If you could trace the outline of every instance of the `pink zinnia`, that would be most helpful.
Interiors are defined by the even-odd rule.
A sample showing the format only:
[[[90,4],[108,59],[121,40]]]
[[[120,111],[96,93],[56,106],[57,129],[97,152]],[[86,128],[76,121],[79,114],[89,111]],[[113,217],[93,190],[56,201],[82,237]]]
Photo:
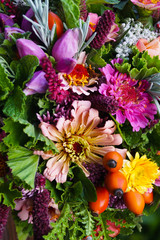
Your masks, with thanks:
[[[118,109],[115,114],[116,114],[116,120],[121,124],[123,124],[127,118],[133,128],[133,131],[138,131],[142,128],[144,128],[149,124],[149,119],[153,120],[154,116],[157,112],[157,108],[155,104],[151,103],[152,99],[150,95],[146,92],[149,83],[145,80],[140,81],[130,78],[130,76],[125,73],[124,74],[119,72],[109,64],[99,70],[105,75],[106,79],[106,83],[101,84],[99,91],[102,95],[109,96],[114,96],[115,100],[117,100],[118,104]],[[120,63],[123,61],[120,59],[116,60]],[[112,64],[113,64],[117,61],[113,59]]]

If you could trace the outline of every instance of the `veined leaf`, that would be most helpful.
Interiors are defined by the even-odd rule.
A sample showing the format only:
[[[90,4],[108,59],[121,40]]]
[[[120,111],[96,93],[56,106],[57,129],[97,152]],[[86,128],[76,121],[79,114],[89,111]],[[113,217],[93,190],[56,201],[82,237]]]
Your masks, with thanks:
[[[13,90],[13,86],[14,86],[13,84],[8,77],[8,75],[5,70],[5,69],[0,62],[0,100],[5,100],[9,93]]]
[[[35,176],[37,170],[38,164],[39,156],[33,154],[33,152],[23,147],[19,147],[15,149],[10,149],[10,151],[8,153],[8,159],[7,163],[10,168],[12,169],[12,173],[14,176],[18,176],[22,181],[24,181],[33,188],[34,188],[34,184]]]
[[[79,21],[80,13],[79,8],[80,0],[61,0],[62,6],[64,11],[66,22],[67,27],[70,28],[74,28],[79,26]]]

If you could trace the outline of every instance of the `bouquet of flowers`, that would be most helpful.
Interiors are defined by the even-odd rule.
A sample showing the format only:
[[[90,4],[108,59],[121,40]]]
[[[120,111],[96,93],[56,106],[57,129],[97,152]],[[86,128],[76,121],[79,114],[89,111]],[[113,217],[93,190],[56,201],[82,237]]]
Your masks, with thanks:
[[[141,232],[142,215],[149,215],[156,211],[160,203],[160,123],[159,119],[160,109],[159,101],[160,89],[160,2],[156,0],[48,0],[0,0],[0,160],[0,237],[1,239],[10,210],[15,222],[18,239],[24,240],[29,236],[34,236],[34,240],[78,240],[91,239],[95,240],[122,239],[124,235],[131,235],[136,227]]]

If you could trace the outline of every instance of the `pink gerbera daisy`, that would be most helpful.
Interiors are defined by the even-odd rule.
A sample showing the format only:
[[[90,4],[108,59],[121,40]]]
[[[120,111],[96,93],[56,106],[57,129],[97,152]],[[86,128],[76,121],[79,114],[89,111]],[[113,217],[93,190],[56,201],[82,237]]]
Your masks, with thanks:
[[[118,103],[118,109],[115,114],[116,114],[116,119],[121,125],[128,119],[133,128],[133,131],[138,131],[142,128],[144,128],[149,124],[149,119],[153,120],[154,116],[157,112],[157,108],[155,104],[152,103],[152,99],[150,95],[146,91],[149,85],[148,81],[144,80],[139,81],[131,78],[130,76],[125,73],[121,73],[109,64],[99,70],[105,75],[106,79],[106,83],[101,84],[99,88],[99,92],[103,95],[108,96],[113,96]],[[121,63],[123,61],[117,58],[117,62]],[[112,63],[113,65],[116,61],[116,60],[113,60]]]

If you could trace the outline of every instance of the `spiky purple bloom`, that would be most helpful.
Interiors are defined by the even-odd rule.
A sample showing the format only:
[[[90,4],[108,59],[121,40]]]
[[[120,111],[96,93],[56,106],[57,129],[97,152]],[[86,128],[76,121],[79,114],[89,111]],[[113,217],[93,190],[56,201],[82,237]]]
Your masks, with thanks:
[[[48,205],[50,200],[50,194],[48,190],[46,189],[44,189],[44,191],[37,193],[39,192],[35,192],[35,193],[33,197],[33,226],[34,236],[34,240],[43,240],[43,235],[47,235],[50,230],[49,221]]]
[[[103,165],[98,164],[94,163],[86,164],[88,163],[83,163],[84,167],[87,169],[90,174],[88,178],[89,178],[91,182],[96,186],[94,187],[102,186],[102,185],[104,181],[105,176],[107,172],[105,168],[104,169]]]
[[[123,198],[119,198],[116,196],[114,196],[110,194],[109,197],[109,202],[108,207],[111,208],[122,209],[126,209],[127,208],[124,202]]]
[[[113,40],[115,41],[115,39],[114,39],[117,35],[117,33],[119,30],[118,26],[115,23],[115,16],[114,12],[110,10],[106,10],[101,17],[96,27],[95,33],[96,31],[97,33],[95,37],[91,43],[90,46],[93,48],[98,49],[102,47],[106,42]]]
[[[0,239],[2,239],[3,234],[7,221],[9,213],[10,208],[3,204],[0,204]]]
[[[138,131],[142,128],[144,128],[149,124],[149,119],[153,120],[154,116],[157,112],[157,107],[152,101],[152,97],[146,92],[148,88],[148,80],[140,80],[140,81],[133,79],[125,73],[121,73],[115,68],[108,64],[100,70],[106,78],[106,83],[101,84],[99,88],[99,93],[105,96],[112,96],[118,103],[118,109],[116,112],[116,120],[122,125],[127,119],[130,123],[133,128],[133,131]],[[110,62],[114,65],[117,61],[119,63],[124,60],[119,59],[115,59]]]
[[[45,77],[48,82],[48,89],[50,93],[49,98],[52,100],[56,101],[56,103],[63,103],[66,98],[67,98],[69,94],[68,91],[61,89],[63,85],[62,82],[63,81],[59,79],[57,74],[56,74],[55,70],[52,66],[52,64],[50,60],[46,57],[44,57],[41,61],[41,66],[43,70],[45,73]]]
[[[92,102],[92,107],[98,110],[99,111],[100,111],[113,114],[118,110],[118,103],[116,99],[113,98],[115,97],[109,96],[104,96],[100,94],[96,93],[93,93],[92,95],[91,93],[87,99]]]
[[[88,13],[87,9],[86,2],[85,0],[81,0],[80,3],[80,18],[85,21],[87,20]]]

